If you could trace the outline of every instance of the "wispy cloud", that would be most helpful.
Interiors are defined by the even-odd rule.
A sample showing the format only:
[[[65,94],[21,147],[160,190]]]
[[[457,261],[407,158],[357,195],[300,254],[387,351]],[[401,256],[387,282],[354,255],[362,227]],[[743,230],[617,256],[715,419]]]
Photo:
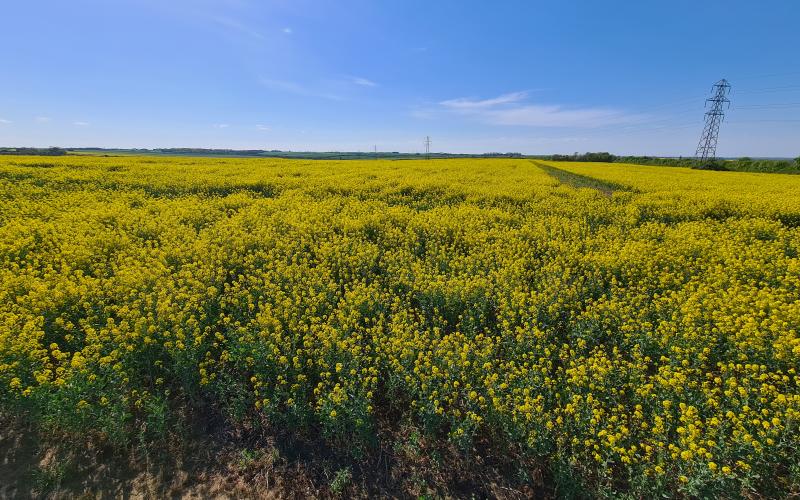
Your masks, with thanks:
[[[88,122],[80,121],[76,121],[72,123],[76,126],[79,126],[84,127],[89,125],[89,123]]]
[[[360,86],[375,87],[379,85],[375,82],[365,78],[359,77],[351,77],[350,81],[354,84]]]
[[[282,31],[286,34],[292,34],[293,32],[292,28],[288,27],[284,27]]]
[[[514,92],[487,99],[458,98],[443,101],[438,104],[448,111],[471,116],[480,121],[494,125],[544,127],[568,127],[589,128],[634,122],[639,117],[620,110],[603,107],[569,107],[552,104],[537,104],[527,103],[529,92]]]
[[[5,119],[0,119],[0,124],[10,124],[13,123],[9,120]]]
[[[409,111],[409,115],[414,118],[426,120],[434,118],[437,114],[434,109],[430,106],[415,106]]]
[[[233,32],[253,38],[258,39],[264,39],[264,35],[257,30],[241,22],[231,18],[225,17],[214,17],[213,21],[219,25]]]
[[[212,125],[216,128],[221,129],[229,128],[230,126],[229,124],[225,123],[221,123],[220,124],[216,124]]]
[[[341,96],[318,90],[295,82],[265,78],[261,78],[259,83],[271,89],[285,92],[308,97],[314,97],[339,101],[344,99]]]
[[[525,100],[529,93],[525,91],[504,94],[493,98],[479,100],[464,98],[460,98],[447,100],[440,102],[441,105],[452,110],[471,110],[491,108],[504,104],[516,103]]]
[[[256,127],[257,130],[264,131],[270,131],[273,130],[269,127],[265,125],[259,124],[257,124]]]
[[[40,116],[35,118],[35,121],[39,123],[47,123],[51,121],[51,118],[49,117]]]
[[[502,125],[567,127],[597,127],[607,125],[622,124],[634,122],[636,118],[623,112],[608,108],[577,108],[571,109],[556,105],[527,105],[511,109],[490,111],[487,117],[491,123]]]

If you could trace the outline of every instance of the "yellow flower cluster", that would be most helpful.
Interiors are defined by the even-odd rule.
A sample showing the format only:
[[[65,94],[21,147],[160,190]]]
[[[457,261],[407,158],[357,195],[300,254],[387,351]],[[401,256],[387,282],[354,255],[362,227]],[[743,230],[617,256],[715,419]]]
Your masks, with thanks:
[[[765,483],[786,491],[797,470],[800,429],[800,177],[622,165],[551,163],[552,167],[613,184],[614,194],[563,184],[532,162],[521,159],[401,161],[326,161],[128,157],[0,158],[0,410],[23,412],[51,425],[115,435],[139,428],[158,433],[179,407],[219,409],[232,421],[321,427],[333,440],[372,435],[378,418],[408,418],[431,433],[467,446],[477,438],[567,467],[579,481],[600,489],[660,487],[695,495]]]

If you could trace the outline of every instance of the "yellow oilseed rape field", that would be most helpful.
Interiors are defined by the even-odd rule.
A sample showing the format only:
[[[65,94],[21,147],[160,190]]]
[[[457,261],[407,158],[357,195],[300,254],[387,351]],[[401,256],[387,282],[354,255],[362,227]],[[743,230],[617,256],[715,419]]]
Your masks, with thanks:
[[[144,157],[0,157],[0,413],[23,418],[44,430],[85,435],[118,449],[163,439],[194,414],[212,410],[230,427],[248,432],[318,433],[330,446],[369,456],[383,427],[401,422],[414,427],[422,438],[451,446],[467,457],[477,449],[520,458],[514,481],[561,495],[777,495],[798,493],[800,476],[800,176],[703,171],[634,165],[542,162],[518,159],[326,161]]]

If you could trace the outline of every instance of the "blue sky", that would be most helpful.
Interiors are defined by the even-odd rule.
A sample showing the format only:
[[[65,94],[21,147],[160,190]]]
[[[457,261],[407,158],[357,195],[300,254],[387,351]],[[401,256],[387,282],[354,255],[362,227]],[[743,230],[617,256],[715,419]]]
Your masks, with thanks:
[[[720,134],[718,155],[800,156],[800,1],[557,1],[279,0],[22,0],[5,3],[0,37],[0,146],[196,147],[350,151],[421,151],[424,136],[431,135],[435,151],[553,153],[602,150],[622,154],[693,155],[703,124],[703,102],[715,81],[726,77],[733,85],[732,105]]]

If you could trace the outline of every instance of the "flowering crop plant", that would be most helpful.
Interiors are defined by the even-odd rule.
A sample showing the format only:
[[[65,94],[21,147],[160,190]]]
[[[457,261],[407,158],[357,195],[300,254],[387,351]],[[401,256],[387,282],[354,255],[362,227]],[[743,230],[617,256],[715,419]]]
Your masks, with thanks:
[[[478,441],[566,472],[590,494],[747,496],[756,491],[783,496],[799,491],[800,467],[800,176],[722,172],[613,164],[535,162],[525,159],[485,159],[330,161],[161,157],[76,157],[0,157],[0,412],[24,417],[40,427],[93,435],[117,447],[166,435],[187,410],[215,407],[230,425],[251,428],[256,425],[319,431],[333,446],[369,448],[381,418],[407,419],[432,439],[446,441],[466,452]],[[568,182],[568,178],[597,182],[603,190]]]

